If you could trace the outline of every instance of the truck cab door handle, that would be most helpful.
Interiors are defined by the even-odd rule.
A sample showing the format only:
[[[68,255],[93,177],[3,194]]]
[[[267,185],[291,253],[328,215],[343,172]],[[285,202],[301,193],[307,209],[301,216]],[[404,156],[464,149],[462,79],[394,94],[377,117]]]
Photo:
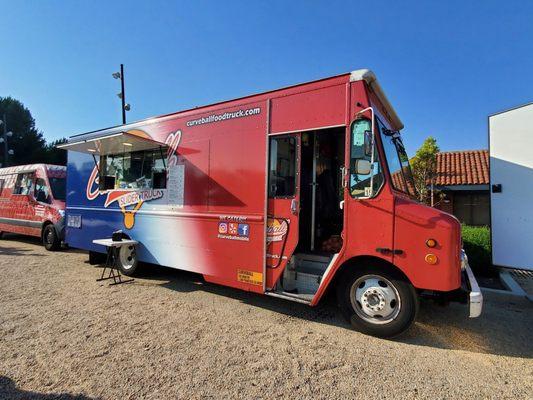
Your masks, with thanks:
[[[403,250],[396,249],[382,248],[376,248],[376,251],[382,254],[388,254],[393,253],[391,254],[399,255],[403,254]]]

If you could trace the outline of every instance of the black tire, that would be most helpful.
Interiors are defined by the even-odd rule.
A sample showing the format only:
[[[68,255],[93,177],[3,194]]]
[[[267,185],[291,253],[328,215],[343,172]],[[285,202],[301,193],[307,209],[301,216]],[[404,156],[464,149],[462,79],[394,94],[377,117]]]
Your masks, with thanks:
[[[126,246],[121,246],[118,253],[117,265],[118,265],[122,274],[129,276],[134,276],[138,269],[138,260],[136,252],[136,247],[133,245],[128,245]]]
[[[44,247],[49,251],[55,251],[59,249],[61,244],[58,236],[54,226],[52,224],[48,224],[44,229],[42,238]]]
[[[361,266],[345,273],[337,286],[337,299],[342,313],[355,329],[363,333],[382,338],[391,338],[399,335],[408,330],[415,320],[418,310],[418,296],[413,286],[396,271],[378,266]]]
[[[4,232],[2,231],[0,231],[0,240],[3,239]]]

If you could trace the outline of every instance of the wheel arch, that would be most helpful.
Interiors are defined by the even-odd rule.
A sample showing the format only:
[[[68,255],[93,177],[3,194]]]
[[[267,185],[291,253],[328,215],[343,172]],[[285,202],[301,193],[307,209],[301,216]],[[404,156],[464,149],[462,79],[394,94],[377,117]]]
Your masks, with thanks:
[[[412,282],[402,270],[392,263],[379,257],[367,255],[359,255],[346,260],[336,269],[329,283],[317,303],[317,304],[333,290],[335,290],[339,282],[348,272],[372,263],[385,269],[386,270],[399,274],[404,280],[412,285]]]
[[[43,222],[41,228],[41,232],[40,237],[42,241],[44,238],[44,233],[47,226],[50,225],[54,226],[54,230],[55,228],[55,226],[53,222],[49,220],[47,220]]]

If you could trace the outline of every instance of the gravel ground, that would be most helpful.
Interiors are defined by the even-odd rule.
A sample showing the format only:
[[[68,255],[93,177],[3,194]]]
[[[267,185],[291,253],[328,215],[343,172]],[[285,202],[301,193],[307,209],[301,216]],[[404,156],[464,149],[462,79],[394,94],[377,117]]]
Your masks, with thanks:
[[[86,254],[74,250],[48,253],[32,239],[11,235],[0,243],[0,397],[12,399],[57,399],[272,398],[276,397],[301,398],[533,398],[533,308],[529,302],[516,303],[488,300],[481,319],[468,320],[465,307],[455,305],[445,308],[424,301],[417,323],[405,336],[393,341],[381,340],[352,331],[342,319],[331,300],[316,308],[203,283],[197,275],[154,267],[133,283],[114,286],[95,281],[101,269],[88,265]]]

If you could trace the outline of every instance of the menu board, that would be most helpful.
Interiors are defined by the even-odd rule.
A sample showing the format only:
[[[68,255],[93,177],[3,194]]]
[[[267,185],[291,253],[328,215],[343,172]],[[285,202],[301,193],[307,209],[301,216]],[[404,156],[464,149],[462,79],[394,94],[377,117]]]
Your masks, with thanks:
[[[185,165],[181,164],[182,165],[175,165],[169,166],[168,170],[167,189],[167,194],[168,204],[172,206],[183,207],[184,201],[184,171]]]

